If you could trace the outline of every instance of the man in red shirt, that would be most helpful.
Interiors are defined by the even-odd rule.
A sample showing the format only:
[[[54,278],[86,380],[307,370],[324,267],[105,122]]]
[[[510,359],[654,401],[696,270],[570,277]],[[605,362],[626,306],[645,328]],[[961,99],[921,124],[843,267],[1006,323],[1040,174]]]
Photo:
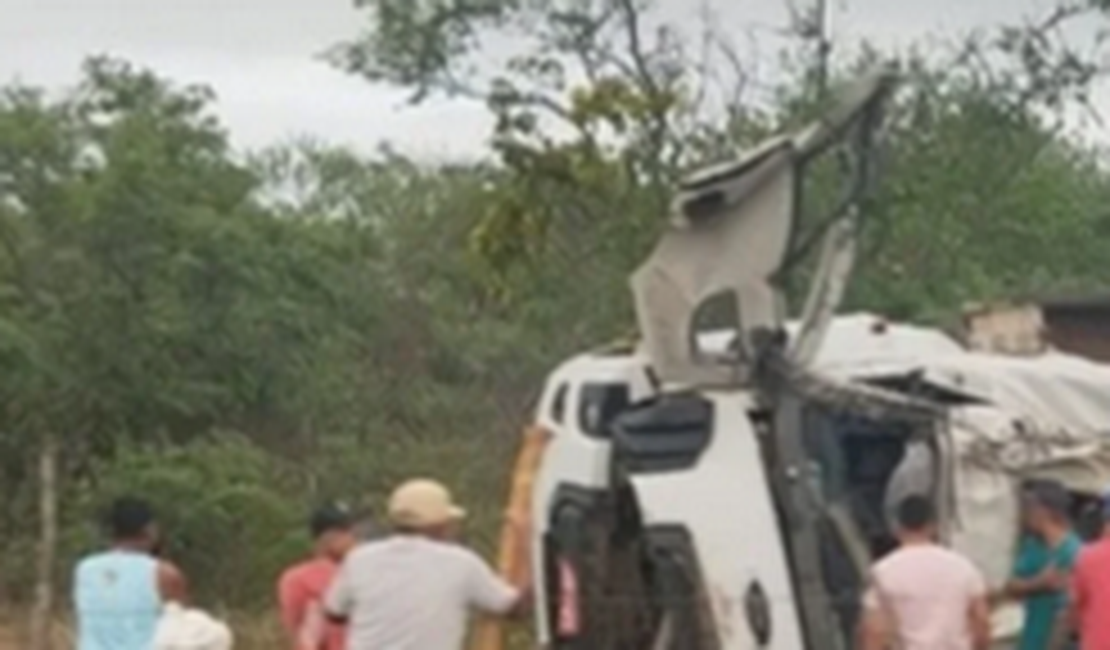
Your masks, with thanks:
[[[355,520],[345,508],[334,504],[318,509],[311,517],[309,527],[314,540],[314,557],[290,568],[281,576],[278,586],[278,596],[283,624],[289,636],[291,650],[345,650],[345,631],[342,626],[326,620],[323,611],[323,600],[342,560],[358,541],[355,531]]]
[[[1103,526],[1101,536],[1082,551],[1078,557],[1072,573],[1072,585],[1069,612],[1071,625],[1065,627],[1078,632],[1080,649],[1085,650],[1110,650],[1110,491],[1104,495],[1102,506]],[[1056,648],[1067,647],[1067,642],[1061,636],[1057,637]]]

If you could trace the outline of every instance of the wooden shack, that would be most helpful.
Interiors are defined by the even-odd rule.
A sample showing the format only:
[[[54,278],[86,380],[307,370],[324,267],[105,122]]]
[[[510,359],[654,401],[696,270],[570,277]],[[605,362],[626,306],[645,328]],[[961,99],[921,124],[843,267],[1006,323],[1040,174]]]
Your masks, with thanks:
[[[1100,297],[1050,298],[971,306],[964,310],[965,341],[971,349],[1023,355],[1040,353],[1049,347],[1110,364],[1110,295]]]

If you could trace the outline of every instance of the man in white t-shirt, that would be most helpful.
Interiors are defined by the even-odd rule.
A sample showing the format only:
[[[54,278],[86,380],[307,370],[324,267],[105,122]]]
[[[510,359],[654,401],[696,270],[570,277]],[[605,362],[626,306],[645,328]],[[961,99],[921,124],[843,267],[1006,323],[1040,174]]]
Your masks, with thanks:
[[[985,650],[990,647],[990,631],[988,593],[983,576],[968,559],[936,543],[935,514],[931,502],[923,496],[911,495],[903,500],[897,510],[899,548],[877,563],[872,569],[871,584],[865,596],[861,646],[863,650],[885,650],[892,647],[902,650]]]
[[[361,546],[347,556],[325,599],[325,607],[329,618],[346,621],[348,633],[347,650],[460,650],[464,645],[468,615],[473,611],[496,615],[512,615],[525,609],[528,586],[515,587],[502,580],[478,555],[456,542],[458,528],[466,513],[454,503],[448,489],[436,482],[422,479],[407,482],[396,489],[389,502],[389,516],[395,532],[390,538]]]

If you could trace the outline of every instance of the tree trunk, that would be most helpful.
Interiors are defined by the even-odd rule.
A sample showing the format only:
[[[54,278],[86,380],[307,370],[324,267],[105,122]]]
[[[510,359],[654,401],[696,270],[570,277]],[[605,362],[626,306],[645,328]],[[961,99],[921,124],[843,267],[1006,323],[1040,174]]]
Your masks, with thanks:
[[[29,650],[51,650],[51,623],[54,610],[54,569],[58,540],[58,451],[57,442],[53,436],[46,436],[40,449],[39,466],[39,505],[40,525],[36,572],[35,601],[31,619]]]

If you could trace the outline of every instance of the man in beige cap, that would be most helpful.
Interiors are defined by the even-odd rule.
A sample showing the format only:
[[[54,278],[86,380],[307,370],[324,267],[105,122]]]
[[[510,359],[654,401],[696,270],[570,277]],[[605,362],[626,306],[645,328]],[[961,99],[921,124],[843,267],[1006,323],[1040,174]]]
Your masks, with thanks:
[[[449,490],[435,481],[420,479],[406,482],[395,490],[389,501],[389,515],[395,534],[384,540],[364,545],[348,555],[326,598],[328,617],[348,622],[348,650],[460,650],[465,640],[468,614],[473,611],[496,615],[511,615],[526,609],[528,586],[513,587],[503,580],[474,552],[456,543],[459,526],[467,513],[454,503]]]

